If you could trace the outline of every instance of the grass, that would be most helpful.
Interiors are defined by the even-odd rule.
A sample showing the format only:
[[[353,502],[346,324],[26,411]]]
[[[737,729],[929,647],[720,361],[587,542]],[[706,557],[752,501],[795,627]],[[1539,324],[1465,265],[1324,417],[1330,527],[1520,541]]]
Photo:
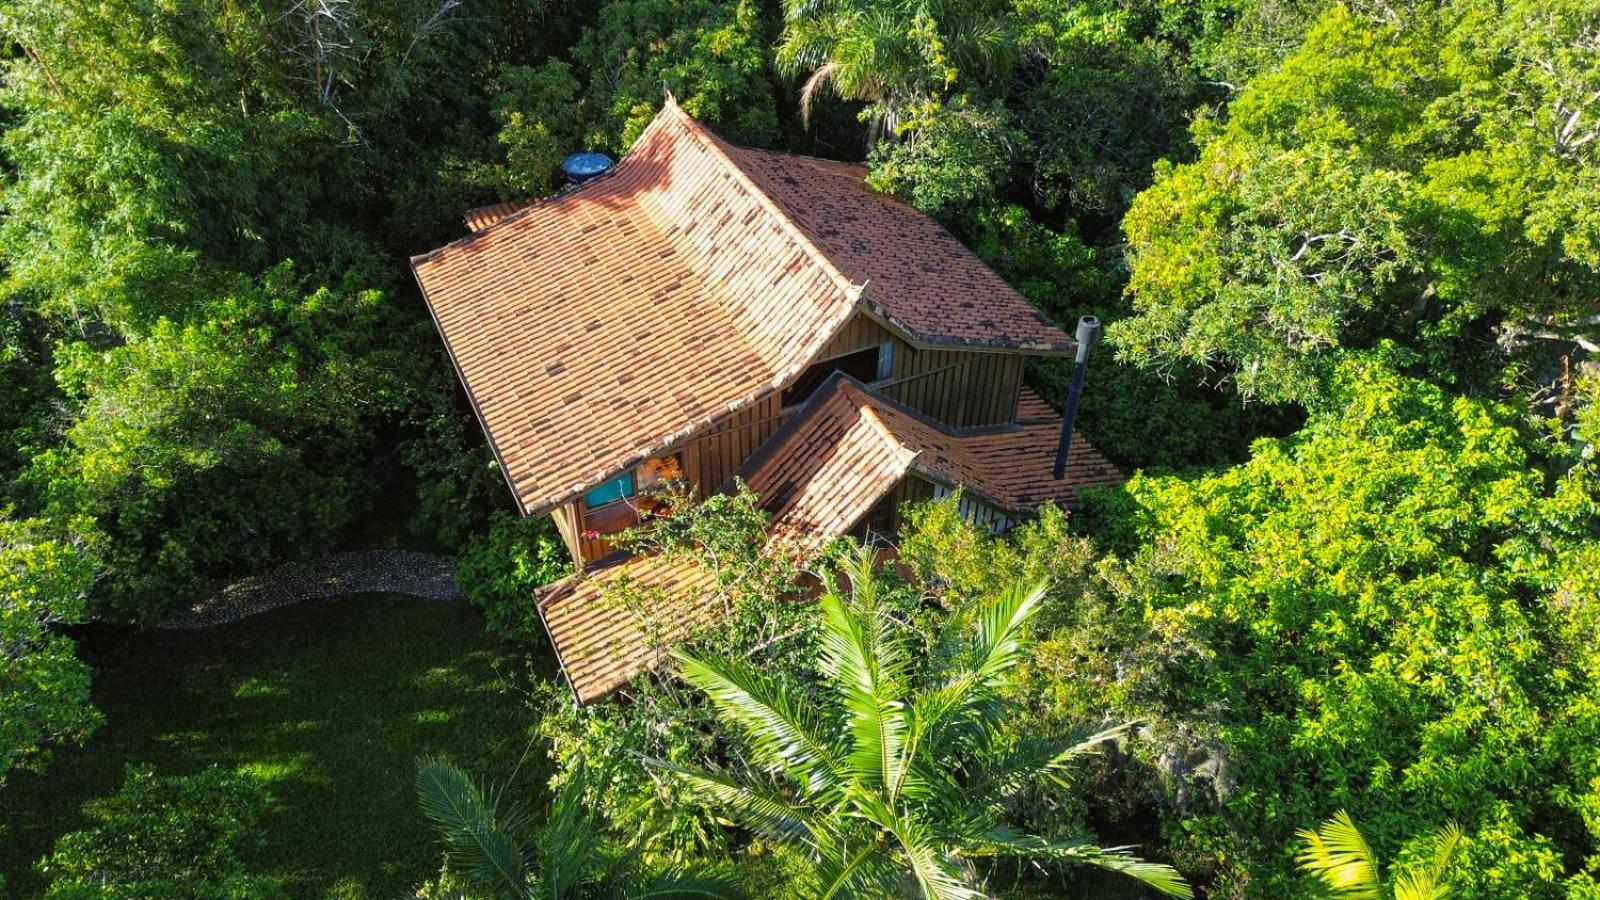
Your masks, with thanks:
[[[504,779],[508,767],[528,753],[515,780],[522,792],[538,792],[550,773],[543,748],[528,744],[534,719],[520,697],[529,677],[521,656],[486,639],[476,609],[389,595],[364,595],[291,607],[198,633],[109,633],[84,636],[79,650],[95,667],[95,701],[107,721],[83,748],[59,752],[44,776],[17,776],[0,795],[0,871],[16,896],[34,896],[42,889],[32,867],[60,835],[85,825],[79,810],[84,801],[116,790],[127,762],[151,763],[163,774],[189,774],[213,763],[262,778],[273,800],[265,818],[268,845],[249,859],[253,869],[279,879],[294,897],[396,898],[437,872],[441,848],[418,811],[412,790],[413,760],[419,754],[443,754],[473,771]],[[549,662],[538,662],[536,677],[553,676]]]

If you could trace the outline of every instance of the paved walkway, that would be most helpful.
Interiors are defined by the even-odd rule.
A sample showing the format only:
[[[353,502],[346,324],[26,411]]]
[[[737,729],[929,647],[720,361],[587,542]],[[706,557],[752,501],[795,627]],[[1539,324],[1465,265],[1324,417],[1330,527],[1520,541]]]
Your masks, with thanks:
[[[265,573],[240,579],[159,624],[160,629],[191,630],[217,626],[300,602],[360,593],[395,593],[448,602],[460,598],[454,582],[455,560],[451,557],[404,550],[375,550],[332,554],[306,566],[286,565]]]

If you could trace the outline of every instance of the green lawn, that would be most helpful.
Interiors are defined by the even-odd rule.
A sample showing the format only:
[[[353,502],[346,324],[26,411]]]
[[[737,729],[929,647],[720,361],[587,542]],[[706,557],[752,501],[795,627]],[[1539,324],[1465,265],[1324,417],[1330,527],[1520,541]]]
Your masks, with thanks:
[[[503,778],[527,747],[532,718],[521,698],[528,679],[522,656],[487,640],[472,607],[371,594],[283,609],[228,626],[195,633],[144,632],[88,636],[79,650],[95,665],[95,701],[108,720],[83,749],[59,753],[45,776],[18,776],[0,795],[0,870],[17,896],[33,896],[40,889],[31,867],[59,835],[80,826],[79,806],[119,786],[125,762],[149,762],[168,775],[194,772],[213,762],[263,778],[274,800],[265,820],[269,845],[252,859],[254,869],[278,877],[295,897],[397,898],[437,870],[440,849],[417,810],[412,791],[413,758],[420,753],[442,753],[471,769]],[[530,794],[540,790],[549,773],[543,747],[533,747],[516,778],[517,787]],[[553,668],[541,661],[538,677],[554,677]]]

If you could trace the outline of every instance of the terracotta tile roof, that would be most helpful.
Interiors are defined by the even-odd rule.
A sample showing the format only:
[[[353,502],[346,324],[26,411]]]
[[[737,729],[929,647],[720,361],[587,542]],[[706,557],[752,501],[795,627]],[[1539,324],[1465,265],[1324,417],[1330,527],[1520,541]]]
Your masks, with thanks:
[[[1056,482],[1051,473],[1062,418],[1029,389],[1023,393],[1021,425],[958,434],[873,392],[846,376],[837,376],[747,464],[741,475],[752,490],[764,497],[773,516],[773,536],[813,548],[850,529],[910,471],[949,486],[963,485],[973,497],[1006,512],[1025,514],[1047,501],[1075,505],[1079,486],[1120,483],[1123,475],[1079,434],[1075,435],[1065,479]]]
[[[846,378],[837,376],[762,448],[743,473],[748,486],[762,496],[773,515],[771,546],[786,552],[810,551],[847,532],[909,473],[916,472],[946,485],[965,484],[973,496],[1012,512],[1028,513],[1046,500],[1072,505],[1079,485],[1119,483],[1122,474],[1081,436],[1076,437],[1065,480],[1053,482],[1050,469],[1062,418],[1031,390],[1025,390],[1021,406],[1027,425],[956,435]],[[586,703],[610,693],[663,660],[665,649],[721,613],[712,576],[694,563],[638,557],[553,586],[537,596],[540,613],[578,700]],[[617,585],[625,580],[648,599],[642,608],[629,608],[612,599]]]
[[[865,167],[819,159],[725,145],[731,157],[853,282],[865,284],[864,299],[868,309],[916,342],[935,346],[1001,348],[1056,352],[1076,347],[1071,338],[937,222],[906,203],[867,187]]]
[[[761,398],[795,377],[855,311],[859,293],[738,170],[708,133],[670,104],[614,170],[518,212],[476,234],[411,261],[433,315],[524,513],[560,503]]]
[[[536,198],[526,198],[489,205],[469,210],[463,217],[469,231],[476,232],[506,218],[516,212],[534,205],[538,202]]]
[[[613,170],[543,201],[500,204],[468,214],[476,233],[411,261],[426,300],[522,510],[531,513],[559,503],[761,399],[798,375],[837,329],[862,306],[919,342],[1042,352],[1067,350],[1072,341],[929,218],[862,185],[857,167],[734,147],[713,136],[670,101]]]
[[[536,596],[537,605],[563,669],[579,703],[587,703],[620,688],[642,672],[665,661],[665,652],[696,628],[710,622],[721,612],[721,602],[714,592],[715,580],[707,570],[692,561],[640,557],[549,586]],[[625,604],[617,594],[625,583],[643,603],[635,607]]]

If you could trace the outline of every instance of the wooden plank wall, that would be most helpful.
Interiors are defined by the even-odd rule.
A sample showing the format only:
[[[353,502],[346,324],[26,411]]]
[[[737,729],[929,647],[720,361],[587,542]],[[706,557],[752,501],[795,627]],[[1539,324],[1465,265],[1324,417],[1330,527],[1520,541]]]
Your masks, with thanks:
[[[719,488],[781,425],[780,395],[776,391],[764,400],[729,417],[709,432],[694,439],[682,448],[685,477],[702,496]]]
[[[856,315],[827,346],[818,359],[824,359],[887,343],[893,344],[892,377],[894,383],[883,390],[886,395],[926,415],[957,428],[978,427],[1015,421],[1023,376],[1024,358],[1021,354],[947,350],[915,349],[868,316]]]
[[[1022,383],[1024,358],[1021,354],[916,349],[868,316],[858,314],[831,340],[818,357],[818,361],[886,343],[893,344],[892,383],[882,390],[887,396],[941,422],[957,428],[978,427],[1015,421]],[[684,475],[700,495],[717,490],[781,425],[780,395],[775,392],[763,401],[728,417],[712,430],[668,452],[682,453]],[[564,539],[571,530],[581,559],[590,563],[616,549],[603,539],[585,537],[586,526],[582,500],[572,502],[571,511],[560,524]],[[910,480],[901,487],[924,500],[929,493],[927,483],[913,484]]]
[[[907,345],[902,364],[900,348],[896,347],[895,382],[882,390],[885,395],[950,426],[961,428],[986,426],[1015,421],[1023,374],[1023,356],[1014,354],[912,349]]]
[[[591,563],[612,553],[619,548],[599,536],[591,537],[587,534],[590,527],[585,519],[583,502],[580,498],[571,503],[578,526],[577,542],[581,565]]]
[[[684,476],[696,493],[702,496],[719,488],[781,425],[780,396],[776,392],[764,400],[728,417],[708,432],[662,455],[682,454]],[[590,537],[585,534],[591,527],[586,521],[582,499],[571,502],[578,553],[584,563],[592,562],[618,549],[602,537]]]

